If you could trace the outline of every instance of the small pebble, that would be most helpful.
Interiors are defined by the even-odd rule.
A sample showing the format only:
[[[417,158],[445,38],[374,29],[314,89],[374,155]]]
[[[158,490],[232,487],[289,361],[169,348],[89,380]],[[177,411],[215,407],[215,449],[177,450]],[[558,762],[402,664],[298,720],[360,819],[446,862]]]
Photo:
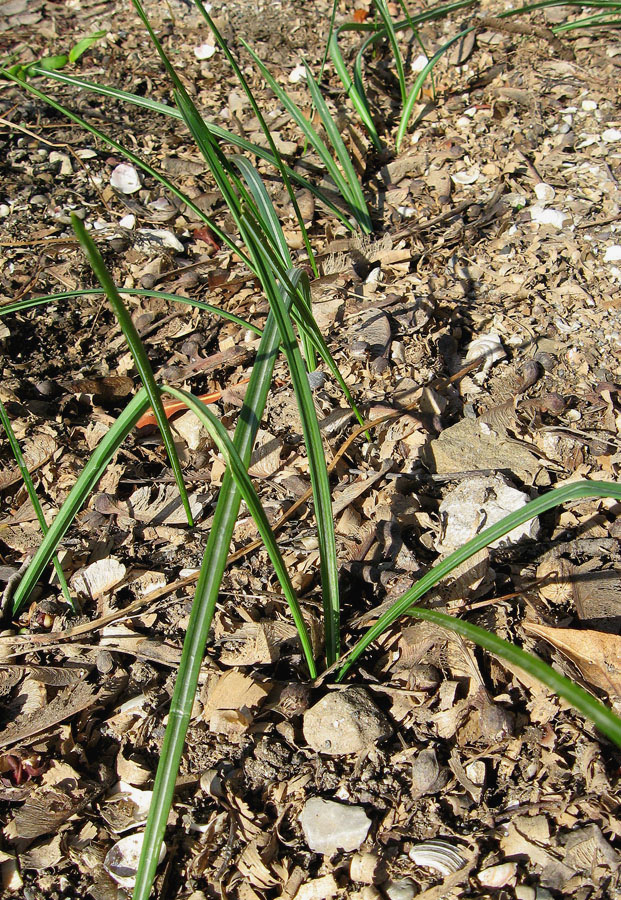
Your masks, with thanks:
[[[363,688],[353,687],[328,693],[305,713],[303,725],[304,736],[311,748],[317,752],[332,756],[347,755],[367,751],[378,741],[388,737],[392,734],[392,727],[386,718],[375,705]]]
[[[315,797],[306,802],[299,819],[307,845],[313,851],[331,856],[339,850],[349,851],[357,850],[366,839],[371,823],[363,808],[359,806],[351,806]]]

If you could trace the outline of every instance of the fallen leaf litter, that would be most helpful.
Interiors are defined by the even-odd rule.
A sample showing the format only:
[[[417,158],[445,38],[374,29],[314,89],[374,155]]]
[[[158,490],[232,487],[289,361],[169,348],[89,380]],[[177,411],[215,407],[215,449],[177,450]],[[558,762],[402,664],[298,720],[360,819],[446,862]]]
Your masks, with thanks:
[[[426,109],[400,154],[364,176],[383,218],[374,241],[351,240],[305,196],[304,214],[320,247],[322,267],[312,298],[344,374],[370,420],[386,419],[341,452],[351,428],[331,380],[319,378],[313,390],[334,472],[334,503],[350,638],[381,603],[403,591],[450,545],[448,498],[474,488],[496,504],[502,482],[527,495],[573,477],[619,478],[621,253],[619,241],[621,122],[618,111],[618,45],[606,34],[582,31],[562,41],[575,57],[563,59],[542,33],[520,38],[498,25],[496,5],[485,2],[488,17],[470,43],[436,69],[437,106]],[[312,716],[325,705],[329,733],[341,691],[307,686],[283,603],[261,551],[229,569],[195,708],[158,886],[161,896],[211,897],[221,889],[237,900],[277,895],[306,900],[346,895],[364,900],[457,897],[609,897],[619,890],[618,757],[590,727],[526,675],[425,624],[407,622],[382,638],[354,681],[374,710],[375,730],[335,754]],[[63,883],[79,894],[108,898],[118,877],[118,829],[142,822],[140,794],[149,791],[194,582],[222,468],[205,433],[182,417],[175,423],[200,528],[184,532],[158,439],[149,435],[126,443],[63,546],[62,563],[85,602],[83,622],[66,617],[55,582],[45,582],[24,619],[30,633],[0,635],[0,687],[6,699],[0,735],[0,799],[4,808],[2,875],[6,894],[53,895]],[[66,227],[75,206],[95,221],[119,284],[209,294],[260,324],[267,309],[228,251],[217,251],[192,216],[87,138],[15,94],[24,128],[8,140],[1,301],[91,283]],[[608,501],[582,501],[539,524],[539,532],[489,551],[434,592],[431,601],[524,644],[617,706],[621,692],[618,659],[619,523]],[[93,446],[119,410],[132,362],[99,297],[2,321],[3,394],[49,519],[58,509]],[[240,404],[228,387],[246,377],[255,338],[187,308],[179,318],[159,299],[140,298],[132,308],[156,366],[170,382],[223,393],[222,420],[231,429]],[[305,497],[307,474],[285,368],[280,366],[252,474],[274,522],[300,501],[280,539],[289,568],[305,594],[309,628],[318,634],[317,555]],[[105,27],[110,42],[84,62],[123,86],[145,76],[157,94],[157,62],[144,75],[145,51],[127,12],[107,3],[67,8],[13,0],[0,4],[0,29],[10,47],[46,51],[52,36]],[[305,105],[300,59],[317,66],[327,31],[328,4],[227,4],[226,15]],[[195,79],[198,105],[238,120],[251,140],[261,141],[251,112],[230,84],[194,9],[175,1],[148,11],[173,37]],[[2,579],[8,582],[40,540],[40,530],[9,455],[2,452]],[[136,110],[131,124],[203,209],[220,209],[201,161],[165,124],[157,135]],[[331,824],[310,838],[304,811],[327,806],[350,831],[338,837]],[[272,128],[286,153],[301,150],[299,138],[276,107]],[[245,554],[256,535],[252,520],[240,518],[233,548]],[[92,97],[83,102],[123,129],[124,114]],[[429,24],[422,32],[427,48],[440,46],[447,26]],[[388,113],[388,97],[370,69],[374,103]],[[447,384],[482,349],[487,361]],[[543,29],[559,11],[553,8],[536,19]],[[276,191],[273,196],[287,218],[289,202]],[[534,379],[522,375],[534,361],[539,368]],[[491,514],[479,498],[479,519]]]

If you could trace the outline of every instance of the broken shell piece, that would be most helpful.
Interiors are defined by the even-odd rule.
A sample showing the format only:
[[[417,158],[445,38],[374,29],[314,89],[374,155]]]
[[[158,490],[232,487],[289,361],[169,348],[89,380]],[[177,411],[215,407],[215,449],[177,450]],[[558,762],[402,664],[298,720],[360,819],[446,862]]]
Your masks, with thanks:
[[[127,163],[121,163],[115,167],[111,174],[110,181],[111,186],[122,193],[126,194],[130,194],[139,190],[141,186],[140,178],[136,169],[131,165]]]
[[[101,807],[101,814],[114,833],[120,834],[142,824],[146,821],[154,792],[142,790],[120,780],[113,788],[111,793]]]
[[[214,43],[205,42],[195,47],[194,48],[194,54],[197,59],[202,60],[206,60],[210,58],[214,55],[216,51],[216,47]]]
[[[616,262],[621,261],[621,245],[612,245],[606,249],[604,256],[604,262]]]
[[[477,166],[469,170],[463,170],[452,175],[451,176],[453,182],[460,185],[467,185],[475,183],[480,178],[480,172]]]
[[[134,887],[138,865],[144,839],[144,833],[135,833],[121,839],[113,846],[104,859],[103,868],[117,884],[124,888],[132,889]],[[166,853],[166,848],[163,841],[160,848],[158,865],[164,860]]]
[[[517,862],[509,862],[493,866],[483,869],[478,873],[477,877],[481,885],[485,887],[498,889],[507,885],[515,886],[517,867]]]
[[[568,217],[567,213],[556,209],[543,207],[535,205],[530,210],[532,222],[542,225],[549,225],[558,229],[563,229],[564,223]]]
[[[445,876],[455,873],[466,865],[466,859],[447,841],[439,840],[430,840],[415,844],[409,851],[409,856],[415,864],[424,868],[430,868]]]
[[[543,203],[551,202],[555,196],[555,189],[550,185],[544,182],[538,182],[534,188],[534,192],[538,200]]]
[[[385,880],[385,868],[383,863],[376,853],[370,852],[355,853],[350,862],[350,877],[352,881],[367,884],[377,884]]]
[[[465,359],[466,363],[474,360],[480,357],[484,357],[484,361],[483,374],[486,374],[495,363],[507,357],[500,337],[497,333],[491,332],[480,336],[472,341],[468,347]]]

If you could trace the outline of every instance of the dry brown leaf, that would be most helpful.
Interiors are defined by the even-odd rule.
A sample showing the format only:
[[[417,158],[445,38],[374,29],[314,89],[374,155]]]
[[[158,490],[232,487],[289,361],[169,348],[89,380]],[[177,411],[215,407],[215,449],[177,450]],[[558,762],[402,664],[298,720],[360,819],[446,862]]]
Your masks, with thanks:
[[[269,432],[259,429],[257,437],[257,442],[251,458],[250,466],[248,471],[249,475],[256,477],[267,478],[274,474],[281,466],[281,457],[282,441],[276,438]]]
[[[58,446],[53,437],[48,434],[42,433],[27,441],[22,450],[25,464],[30,473],[39,468],[52,458]],[[0,491],[22,479],[20,469],[16,466],[0,470]]]
[[[523,623],[526,632],[542,638],[559,650],[577,665],[587,682],[607,692],[610,696],[617,697],[621,696],[621,635],[612,634],[590,630],[556,628],[532,623]]]
[[[124,675],[106,680],[105,686],[96,694],[94,686],[84,681],[78,683],[61,691],[42,709],[37,710],[32,716],[22,717],[0,732],[0,749],[18,742],[24,742],[58,724],[66,719],[99,701],[104,701],[116,695],[126,681]]]
[[[231,711],[242,714],[244,718],[252,718],[251,712],[261,704],[271,690],[272,684],[268,681],[259,681],[236,670],[230,670],[221,675],[214,684],[214,679],[210,679],[202,718],[211,724],[212,718],[216,712]]]

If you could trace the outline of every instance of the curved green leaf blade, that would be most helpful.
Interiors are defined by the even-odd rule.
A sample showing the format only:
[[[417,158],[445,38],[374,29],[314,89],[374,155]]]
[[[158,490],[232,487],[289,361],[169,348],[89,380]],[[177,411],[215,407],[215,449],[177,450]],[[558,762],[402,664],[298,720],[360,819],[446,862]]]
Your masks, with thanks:
[[[521,669],[545,685],[581,712],[597,726],[600,731],[621,747],[621,718],[579,686],[556,671],[533,654],[526,652],[498,636],[470,623],[436,610],[412,607],[408,611],[408,615],[433,623],[462,636]]]
[[[198,300],[167,292],[140,288],[116,288],[119,294],[154,297],[187,305],[221,317],[255,333],[260,336],[263,332],[257,326],[232,313],[217,306]],[[99,288],[90,288],[61,292],[17,301],[0,306],[0,318],[5,315],[22,312],[48,303],[85,296],[102,294],[103,290]]]
[[[71,219],[74,230],[87,256],[91,266],[102,287],[112,307],[129,347],[140,378],[148,395],[175,478],[189,526],[193,528],[194,522],[179,460],[167,417],[164,410],[161,398],[147,354],[130,315],[94,242],[80,219],[72,213]]]
[[[13,615],[17,614],[25,603],[44,569],[52,557],[67,530],[121,444],[150,405],[149,398],[145,390],[141,388],[94,450],[85,467],[49,528],[17,588],[13,600]]]
[[[40,525],[43,535],[47,534],[49,529],[31,477],[22,454],[19,443],[16,438],[9,418],[3,404],[0,399],[0,420],[7,435],[12,452],[22,476],[30,500]],[[75,614],[79,611],[78,607],[70,593],[60,562],[55,554],[52,561],[62,591],[67,603]]]
[[[201,401],[189,392],[165,385],[166,392],[184,402],[198,417],[216,444],[255,522],[271,560],[292,614],[300,639],[311,679],[315,679],[317,675],[312,648],[300,606],[267,516],[260,502],[246,468],[243,464],[225,428],[215,414]]]
[[[372,642],[443,578],[459,565],[519,525],[567,501],[588,497],[614,497],[621,500],[621,485],[610,482],[588,481],[579,481],[570,483],[555,489],[531,501],[485,530],[452,553],[434,567],[398,599],[359,640],[338,672],[337,680],[341,681],[349,669]]]

